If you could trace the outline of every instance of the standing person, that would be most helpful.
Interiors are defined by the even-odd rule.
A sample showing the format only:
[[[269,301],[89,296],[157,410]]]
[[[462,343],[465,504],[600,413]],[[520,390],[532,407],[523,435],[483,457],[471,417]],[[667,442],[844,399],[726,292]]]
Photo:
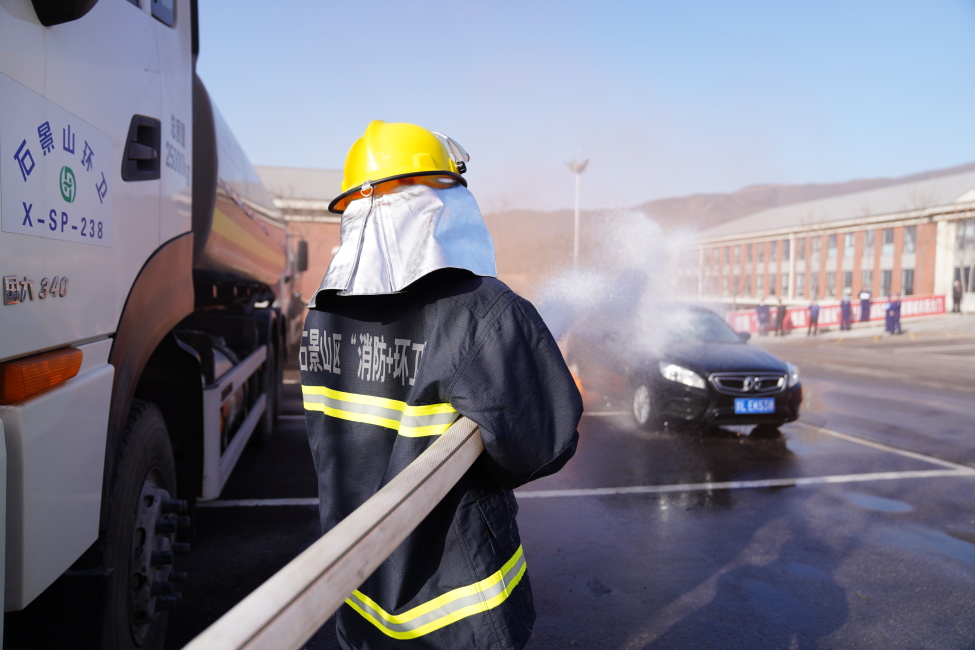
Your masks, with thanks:
[[[859,294],[860,306],[860,322],[868,322],[870,319],[870,311],[872,294],[869,288],[865,287],[861,289]]]
[[[952,286],[952,296],[953,300],[952,313],[961,313],[961,309],[960,309],[963,292],[963,288],[960,279],[955,279]]]
[[[768,328],[769,310],[764,297],[756,307],[756,317],[758,325],[758,334],[761,336],[766,336]]]
[[[840,330],[850,330],[852,326],[851,324],[852,308],[849,289],[846,289],[841,299],[840,306]]]
[[[780,297],[777,304],[775,326],[775,336],[784,336],[784,326],[787,310]]]
[[[338,640],[344,648],[522,648],[529,639],[535,617],[526,565],[515,518],[518,507],[511,489],[559,470],[575,452],[582,407],[580,394],[552,336],[533,306],[496,279],[493,243],[462,173],[469,156],[452,139],[411,124],[373,121],[347,154],[341,193],[328,208],[342,215],[341,244],[308,308],[300,355],[302,389],[310,446],[318,478],[321,525],[326,533],[411,463],[463,414],[479,425],[485,451],[433,511],[350,597],[336,615]]]
[[[902,334],[900,322],[901,302],[900,295],[898,292],[893,298],[889,298],[886,306],[887,320],[887,330],[892,334]]]
[[[820,307],[815,297],[814,297],[811,302],[808,309],[809,323],[807,329],[807,336],[812,335],[814,336],[818,334],[818,319],[820,311]]]

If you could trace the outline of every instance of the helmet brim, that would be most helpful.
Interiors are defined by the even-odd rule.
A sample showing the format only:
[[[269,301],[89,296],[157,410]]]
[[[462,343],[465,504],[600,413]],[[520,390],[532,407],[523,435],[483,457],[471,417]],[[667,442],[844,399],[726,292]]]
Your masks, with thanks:
[[[415,172],[391,176],[382,179],[367,181],[373,188],[389,182],[412,178],[430,177],[434,176],[447,177],[458,182],[466,187],[468,182],[458,173],[450,171],[436,170],[438,171],[419,172]],[[354,196],[360,192],[364,184],[362,184],[345,191],[336,197],[329,203],[328,210],[333,213],[342,214],[347,208],[350,202],[359,198]]]

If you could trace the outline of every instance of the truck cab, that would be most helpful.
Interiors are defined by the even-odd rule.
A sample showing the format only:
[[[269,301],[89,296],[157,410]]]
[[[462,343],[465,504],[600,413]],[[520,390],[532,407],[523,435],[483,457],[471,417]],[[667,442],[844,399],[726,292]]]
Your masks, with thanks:
[[[178,556],[184,552],[195,500],[216,498],[246,443],[266,442],[273,429],[281,371],[303,310],[293,288],[306,250],[292,236],[194,70],[199,45],[194,0],[0,0],[0,386],[0,452],[3,564],[3,610],[45,616],[54,607],[65,622],[64,598],[87,603],[62,625],[79,644],[94,647],[162,647],[167,612],[179,602]]]

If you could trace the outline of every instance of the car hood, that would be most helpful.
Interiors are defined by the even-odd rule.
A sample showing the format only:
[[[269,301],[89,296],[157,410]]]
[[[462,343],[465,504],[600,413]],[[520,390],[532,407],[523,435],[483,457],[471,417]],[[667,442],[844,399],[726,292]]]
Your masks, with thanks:
[[[692,343],[680,343],[670,346],[659,356],[660,360],[678,364],[706,376],[712,373],[741,371],[754,372],[787,372],[787,366],[785,362],[762,350],[743,343],[721,343],[696,342]]]

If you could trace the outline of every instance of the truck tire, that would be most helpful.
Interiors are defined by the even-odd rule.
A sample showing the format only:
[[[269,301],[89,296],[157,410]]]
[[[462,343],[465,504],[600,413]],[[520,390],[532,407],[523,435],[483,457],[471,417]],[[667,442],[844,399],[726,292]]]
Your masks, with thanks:
[[[176,492],[175,464],[171,444],[163,418],[157,406],[134,399],[122,439],[107,511],[108,530],[105,534],[105,566],[111,570],[108,602],[103,638],[105,647],[113,650],[162,649],[168,620],[168,611],[179,601],[172,582],[178,576],[172,571],[174,555],[181,549],[175,542],[176,515],[186,504],[174,499]]]

